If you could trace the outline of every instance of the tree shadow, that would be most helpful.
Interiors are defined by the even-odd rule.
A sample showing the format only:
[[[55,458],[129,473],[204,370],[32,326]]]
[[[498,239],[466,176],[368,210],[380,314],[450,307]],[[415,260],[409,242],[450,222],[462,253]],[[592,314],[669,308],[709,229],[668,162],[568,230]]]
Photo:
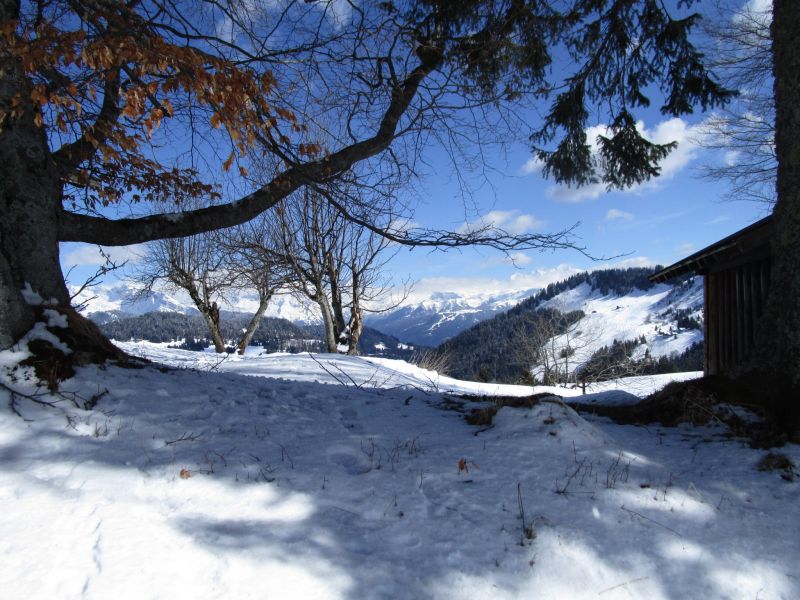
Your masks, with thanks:
[[[595,445],[584,443],[599,476],[558,495],[553,481],[579,464],[567,437],[584,426],[574,413],[555,413],[563,428],[544,420],[519,431],[499,428],[478,434],[455,413],[430,409],[436,396],[413,390],[374,390],[178,370],[162,372],[152,367],[135,371],[84,369],[68,388],[85,396],[108,390],[93,412],[66,407],[61,412],[30,406],[24,410],[31,424],[7,413],[14,433],[0,445],[0,471],[17,485],[42,488],[58,496],[69,493],[100,505],[109,498],[127,500],[133,486],[150,485],[149,496],[134,499],[153,512],[137,518],[164,521],[158,530],[180,548],[183,540],[221,566],[247,564],[250,573],[265,573],[263,596],[348,598],[553,597],[727,597],[760,584],[778,597],[791,597],[798,591],[792,570],[798,552],[780,532],[796,531],[793,516],[773,514],[785,502],[751,476],[730,442],[712,442],[696,451],[679,436],[708,437],[708,430],[663,431],[591,421],[599,431]],[[520,500],[536,529],[536,538],[528,541],[521,535],[516,493],[520,482]],[[555,444],[542,456],[526,456],[525,444],[539,434]],[[544,418],[532,409],[506,409],[506,420]],[[627,468],[608,439],[608,431],[634,460]],[[110,480],[96,497],[95,466],[101,466]],[[456,460],[463,456],[481,465],[467,474],[457,470]],[[722,468],[731,478],[701,477]],[[760,527],[773,527],[774,539],[758,534]]]

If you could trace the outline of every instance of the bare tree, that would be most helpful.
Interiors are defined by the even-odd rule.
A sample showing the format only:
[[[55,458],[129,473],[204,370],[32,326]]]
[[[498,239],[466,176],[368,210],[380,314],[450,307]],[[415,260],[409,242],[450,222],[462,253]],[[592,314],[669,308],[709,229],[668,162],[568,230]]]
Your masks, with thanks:
[[[261,215],[260,217],[232,229],[220,231],[220,243],[222,251],[227,255],[227,267],[233,274],[232,284],[240,292],[255,291],[258,299],[258,305],[237,346],[237,351],[240,355],[244,354],[260,324],[271,299],[286,288],[290,281],[290,271],[284,255],[275,248],[277,225],[274,215]]]
[[[573,311],[564,313],[552,308],[540,308],[533,312],[528,320],[516,327],[513,335],[514,359],[526,366],[534,379],[540,381],[545,385],[565,385],[575,381],[575,374],[582,363],[589,359],[592,349],[596,347],[603,333],[600,327],[586,319],[583,311]]]
[[[363,328],[363,316],[365,312],[384,310],[376,305],[389,290],[381,270],[394,253],[387,252],[391,243],[387,238],[348,219],[321,194],[310,189],[284,202],[279,210],[280,240],[285,261],[293,273],[291,284],[296,293],[316,303],[321,313],[328,352],[338,352],[342,346],[346,346],[348,354],[357,354],[359,341]]]
[[[576,368],[575,377],[580,383],[585,393],[587,383],[599,382],[626,377],[631,377],[643,374],[652,363],[649,348],[646,348],[646,341],[643,336],[638,339],[623,341],[614,340],[611,345],[606,345],[594,351],[591,356]],[[634,356],[645,345],[644,352],[639,359]]]
[[[205,320],[214,345],[215,351],[219,353],[225,352],[225,345],[220,326],[220,302],[223,295],[233,286],[233,274],[224,267],[225,259],[214,234],[206,233],[182,238],[162,240],[148,244],[148,249],[140,264],[136,279],[142,283],[143,287],[141,294],[145,295],[151,292],[158,282],[163,282],[170,288],[187,292],[193,303]]]
[[[258,298],[258,306],[237,345],[238,354],[243,354],[259,326],[270,300],[286,281],[286,274],[281,255],[271,250],[272,232],[269,222],[263,217],[231,230],[198,234],[190,237],[162,240],[150,243],[135,278],[143,285],[142,294],[148,294],[159,281],[174,289],[185,291],[205,320],[216,352],[226,352],[226,341],[222,335],[220,319],[221,304],[234,292],[255,291]]]
[[[277,211],[279,227],[277,244],[292,272],[291,285],[295,293],[312,301],[318,306],[322,319],[327,350],[333,353],[338,352],[339,334],[344,328],[344,315],[333,307],[342,293],[339,287],[341,262],[334,259],[343,253],[341,230],[346,223],[342,216],[309,189],[284,201]]]
[[[704,165],[700,170],[705,177],[728,182],[731,186],[726,194],[729,198],[754,200],[772,206],[776,199],[775,185],[777,170],[777,160],[775,146],[775,98],[773,88],[772,41],[770,30],[772,19],[771,1],[768,7],[761,9],[752,2],[733,9],[718,6],[716,18],[707,20],[704,28],[710,41],[706,54],[709,58],[709,65],[730,89],[738,90],[739,96],[704,121],[696,141],[703,147],[724,152],[724,163]]]
[[[390,294],[390,282],[386,276],[384,267],[396,253],[398,247],[384,237],[364,227],[348,223],[346,233],[346,241],[344,259],[346,270],[339,270],[345,277],[344,282],[348,285],[349,293],[344,308],[350,312],[344,334],[339,337],[347,342],[349,355],[358,354],[358,345],[364,324],[364,313],[373,313],[386,311],[397,307],[405,298],[407,294],[406,290],[387,304]]]
[[[550,309],[539,309],[527,315],[525,319],[515,326],[512,336],[513,357],[534,380],[546,385],[555,385],[560,381],[557,361],[558,352],[550,352],[554,340],[563,330],[566,323],[564,316],[559,311]]]

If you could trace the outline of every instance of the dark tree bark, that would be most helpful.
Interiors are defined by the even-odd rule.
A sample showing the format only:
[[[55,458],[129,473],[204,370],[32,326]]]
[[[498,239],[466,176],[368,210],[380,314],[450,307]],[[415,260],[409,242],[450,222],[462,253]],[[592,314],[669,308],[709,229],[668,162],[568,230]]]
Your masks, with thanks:
[[[360,302],[361,288],[360,271],[351,264],[351,276],[352,302],[350,310],[350,320],[348,326],[348,349],[347,354],[352,355],[358,355],[359,352],[358,345],[363,329],[363,324],[362,311]]]
[[[327,267],[327,278],[330,289],[330,300],[333,313],[334,336],[337,341],[337,345],[348,343],[348,332],[344,314],[345,314],[345,302],[340,286],[342,263],[342,254],[337,250],[335,255],[333,250],[329,250],[326,254],[325,259]],[[341,241],[334,239],[334,246],[337,246]]]
[[[772,26],[776,111],[776,152],[778,161],[777,180],[777,200],[774,210],[775,234],[771,242],[773,260],[770,291],[764,316],[760,322],[754,363],[751,368],[765,374],[779,384],[786,403],[797,403],[797,396],[789,397],[790,393],[800,390],[800,68],[800,47],[797,36],[800,31],[800,4],[795,0],[774,0]]]
[[[35,292],[48,304],[69,306],[69,296],[60,267],[58,246],[62,188],[57,169],[52,158],[44,130],[35,124],[36,108],[26,106],[22,115],[15,119],[6,118],[0,129],[0,347],[9,346],[27,332],[34,322],[34,311],[23,298],[21,291],[28,288]],[[31,86],[18,61],[0,49],[0,107],[9,106],[13,97],[30,93]],[[14,16],[7,1],[0,4],[0,23]]]
[[[216,353],[225,353],[225,346],[221,331],[220,322],[220,309],[216,302],[210,301],[206,298],[201,297],[197,289],[193,287],[187,290],[190,297],[204,319],[210,332]]]

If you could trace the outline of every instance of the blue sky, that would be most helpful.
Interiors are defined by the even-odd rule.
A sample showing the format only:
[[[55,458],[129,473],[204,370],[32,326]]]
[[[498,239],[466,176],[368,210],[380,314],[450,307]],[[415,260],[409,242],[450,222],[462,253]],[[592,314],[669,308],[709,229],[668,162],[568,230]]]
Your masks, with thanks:
[[[726,198],[727,189],[724,183],[708,181],[700,176],[699,166],[722,160],[726,157],[699,147],[693,141],[697,126],[707,115],[702,114],[680,119],[665,119],[656,113],[643,125],[650,138],[660,142],[676,140],[680,145],[664,163],[661,177],[629,190],[607,192],[602,185],[576,189],[559,186],[543,178],[527,148],[519,146],[497,165],[498,171],[471,199],[489,220],[514,233],[558,231],[578,223],[576,243],[593,256],[610,259],[594,261],[576,251],[531,251],[513,254],[513,259],[487,249],[465,249],[459,252],[401,251],[392,264],[398,271],[433,280],[425,288],[458,286],[460,280],[469,279],[478,287],[503,288],[538,287],[575,271],[613,265],[669,264],[767,215],[765,205],[749,201],[732,201]],[[429,173],[423,180],[423,198],[415,219],[421,226],[458,228],[472,217],[465,215],[458,189],[447,172]],[[464,280],[462,287],[472,286]]]
[[[489,292],[540,287],[577,271],[607,266],[669,264],[763,217],[768,209],[761,203],[726,200],[726,185],[699,177],[698,167],[730,158],[699,147],[695,142],[699,126],[708,114],[689,115],[679,119],[663,117],[656,108],[637,114],[646,137],[660,143],[678,141],[678,147],[663,163],[662,176],[629,190],[607,192],[601,184],[577,189],[558,186],[543,177],[527,146],[518,143],[502,154],[487,157],[489,169],[482,169],[480,176],[461,171],[474,184],[470,198],[465,202],[452,163],[435,149],[429,149],[426,159],[430,166],[414,192],[418,204],[413,220],[422,227],[457,230],[481,218],[514,233],[555,232],[581,223],[575,231],[577,245],[585,247],[589,255],[609,259],[596,262],[576,251],[527,251],[507,256],[492,250],[478,248],[444,252],[425,249],[401,249],[388,266],[395,281],[416,280],[415,293],[421,297],[435,291]],[[63,244],[62,261],[65,271],[77,265],[69,277],[71,284],[79,283],[100,263],[98,248],[79,244]],[[106,249],[113,258],[135,261],[142,247]],[[590,140],[604,130],[600,122],[588,131]],[[113,284],[114,278],[109,276],[106,283]]]

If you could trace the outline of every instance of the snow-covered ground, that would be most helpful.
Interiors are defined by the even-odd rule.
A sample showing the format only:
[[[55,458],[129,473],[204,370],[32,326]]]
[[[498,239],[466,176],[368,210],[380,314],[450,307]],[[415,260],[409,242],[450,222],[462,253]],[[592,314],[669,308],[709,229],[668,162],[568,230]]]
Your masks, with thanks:
[[[584,418],[559,402],[544,402],[531,409],[501,408],[488,430],[471,426],[442,399],[449,394],[529,394],[532,388],[457,382],[397,361],[336,356],[253,355],[227,358],[134,344],[124,346],[178,369],[84,368],[62,387],[65,395],[53,409],[0,390],[0,533],[2,598],[258,598],[482,598],[648,598],[799,598],[800,594],[800,483],[784,481],[776,472],[758,472],[755,465],[765,453],[726,439],[719,428],[618,426],[599,418]],[[20,355],[0,353],[2,384],[29,394],[35,390],[23,370],[8,371]],[[630,387],[618,381],[580,401],[622,401]],[[86,412],[71,404],[97,395],[97,408]],[[664,383],[663,378],[636,382],[635,394]],[[800,447],[789,446],[781,450],[800,464]]]

